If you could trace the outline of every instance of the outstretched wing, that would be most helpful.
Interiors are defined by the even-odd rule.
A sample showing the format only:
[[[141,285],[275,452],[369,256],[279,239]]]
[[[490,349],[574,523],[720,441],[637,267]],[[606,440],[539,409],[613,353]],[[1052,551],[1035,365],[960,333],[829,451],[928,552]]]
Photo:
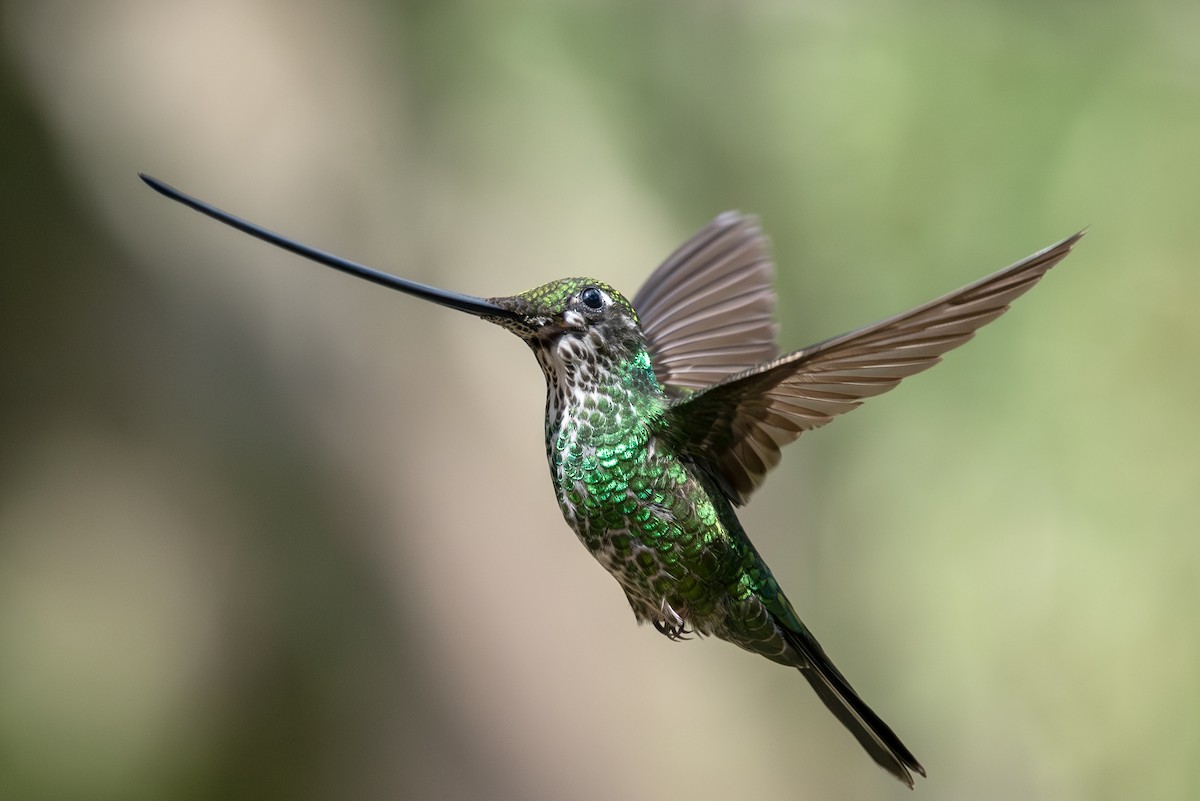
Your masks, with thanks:
[[[803,432],[824,425],[834,417],[857,407],[865,398],[887,392],[905,378],[935,365],[943,354],[969,340],[977,329],[1004,313],[1012,301],[1030,289],[1051,268],[1068,254],[1082,235],[1082,231],[984,279],[910,311],[798,351],[730,377],[715,385],[673,402],[667,424],[688,452],[702,464],[710,465],[734,504],[744,503],[780,458],[780,448],[798,438]]]
[[[769,257],[767,242],[755,218],[725,211],[686,242],[658,267],[632,300],[649,345],[652,363],[658,380],[664,385],[696,389],[705,387],[777,356],[773,265]]]

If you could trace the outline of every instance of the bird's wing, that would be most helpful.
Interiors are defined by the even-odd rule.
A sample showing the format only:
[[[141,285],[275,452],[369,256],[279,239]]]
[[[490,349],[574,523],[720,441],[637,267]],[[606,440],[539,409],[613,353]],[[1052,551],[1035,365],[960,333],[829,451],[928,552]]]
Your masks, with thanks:
[[[654,272],[632,300],[647,339],[656,376],[663,385],[691,389],[706,387],[779,355],[776,343],[777,326],[773,319],[775,297],[772,285],[774,271],[765,237],[756,218],[725,211],[676,250]]]
[[[709,467],[734,503],[744,503],[780,458],[780,448],[798,438],[803,432],[824,425],[834,417],[857,407],[865,398],[887,392],[905,378],[935,365],[943,354],[969,340],[977,329],[1004,313],[1012,301],[1030,289],[1052,267],[1066,256],[1082,235],[1082,231],[984,279],[907,312],[779,358],[727,378],[717,384],[675,401],[669,409],[666,427],[693,459]]]

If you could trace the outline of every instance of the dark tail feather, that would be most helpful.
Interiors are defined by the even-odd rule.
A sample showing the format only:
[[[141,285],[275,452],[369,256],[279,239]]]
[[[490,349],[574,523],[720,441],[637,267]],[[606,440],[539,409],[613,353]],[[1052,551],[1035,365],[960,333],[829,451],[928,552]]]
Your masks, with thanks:
[[[825,654],[818,643],[806,632],[802,634],[785,628],[785,638],[807,660],[808,666],[801,668],[801,672],[827,707],[854,736],[877,763],[911,788],[915,784],[910,770],[925,777],[925,770],[887,725],[863,702]]]

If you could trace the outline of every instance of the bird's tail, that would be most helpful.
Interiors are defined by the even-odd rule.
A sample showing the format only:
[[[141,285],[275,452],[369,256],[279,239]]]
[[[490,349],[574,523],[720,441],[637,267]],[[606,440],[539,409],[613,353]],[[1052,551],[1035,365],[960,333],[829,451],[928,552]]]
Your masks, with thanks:
[[[817,641],[806,631],[798,632],[789,627],[780,625],[788,642],[803,658],[806,664],[800,670],[822,701],[853,735],[876,762],[911,788],[914,783],[911,771],[925,777],[925,770],[894,733],[861,699],[829,659]]]

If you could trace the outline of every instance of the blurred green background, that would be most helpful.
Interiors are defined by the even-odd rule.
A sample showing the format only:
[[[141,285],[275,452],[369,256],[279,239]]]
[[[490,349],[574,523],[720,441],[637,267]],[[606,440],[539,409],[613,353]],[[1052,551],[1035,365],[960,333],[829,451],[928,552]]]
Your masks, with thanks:
[[[0,293],[0,797],[16,799],[661,799],[665,798],[1194,799],[1200,796],[1200,477],[1197,416],[1200,169],[1200,5],[1183,0],[1142,3],[440,2],[8,0],[0,3],[4,270]],[[138,169],[305,241],[418,280],[486,296],[512,293],[563,275],[595,274],[630,292],[677,243],[725,207],[757,212],[775,243],[783,346],[795,348],[926,301],[1090,225],[1077,252],[1005,317],[941,366],[794,446],[742,518],[797,606],[847,676],[930,770],[914,795],[876,768],[794,673],[714,640],[679,645],[635,624],[617,586],[574,540],[553,502],[542,449],[543,378],[523,344],[488,325],[301,262],[161,199],[136,180]]]

